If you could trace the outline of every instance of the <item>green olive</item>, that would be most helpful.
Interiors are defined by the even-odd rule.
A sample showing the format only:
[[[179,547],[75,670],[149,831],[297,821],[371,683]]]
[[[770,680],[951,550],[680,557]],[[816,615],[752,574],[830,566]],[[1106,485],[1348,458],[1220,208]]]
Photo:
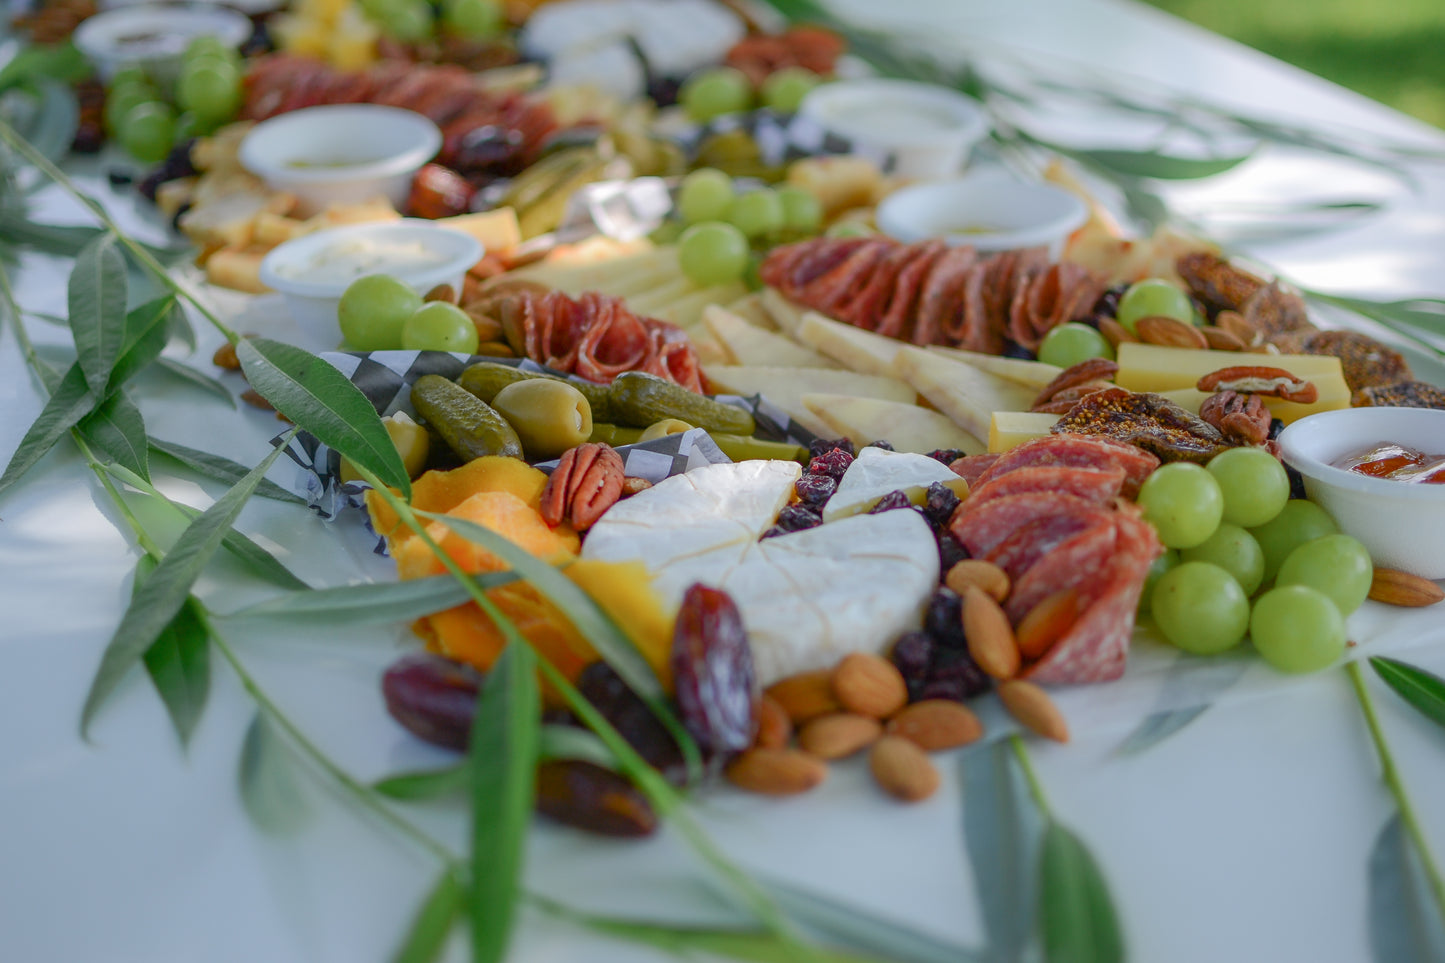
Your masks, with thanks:
[[[670,435],[677,434],[692,430],[694,426],[676,418],[666,418],[655,422],[644,429],[638,442],[647,442]]]
[[[531,460],[551,459],[588,440],[593,426],[591,407],[583,394],[566,382],[542,378],[514,382],[501,389],[493,398],[492,407],[509,422],[519,438],[527,458]]]

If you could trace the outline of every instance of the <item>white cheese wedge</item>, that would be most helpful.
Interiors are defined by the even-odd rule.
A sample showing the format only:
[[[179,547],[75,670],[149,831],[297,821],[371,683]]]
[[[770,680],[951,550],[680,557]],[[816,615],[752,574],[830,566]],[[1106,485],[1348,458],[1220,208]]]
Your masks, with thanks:
[[[994,411],[1028,411],[1038,394],[1037,390],[975,367],[920,348],[904,346],[893,360],[896,373],[963,429],[980,438],[987,436]]]
[[[830,319],[816,312],[809,312],[803,315],[793,334],[797,339],[850,369],[864,374],[881,375],[893,375],[893,360],[905,343],[847,324]]]
[[[968,455],[985,451],[983,442],[958,427],[950,418],[935,411],[910,404],[844,395],[819,393],[804,395],[802,401],[807,408],[830,428],[829,434],[845,436],[861,447],[879,439],[888,440],[898,452],[925,453],[939,449],[961,449]]]
[[[924,454],[892,452],[877,448],[863,448],[845,473],[836,491],[825,506],[823,514],[825,522],[865,512],[876,504],[880,498],[894,491],[904,491],[915,504],[921,504],[929,485],[935,482],[946,484],[962,496],[967,494],[967,484],[946,465]]]
[[[737,364],[817,368],[841,368],[837,362],[774,332],[761,329],[716,304],[703,308],[702,319],[707,328],[728,350]]]

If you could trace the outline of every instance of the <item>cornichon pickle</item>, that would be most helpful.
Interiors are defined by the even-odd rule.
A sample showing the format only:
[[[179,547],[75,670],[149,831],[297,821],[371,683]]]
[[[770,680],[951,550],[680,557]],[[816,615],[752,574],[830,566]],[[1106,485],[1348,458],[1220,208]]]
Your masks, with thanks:
[[[658,376],[642,372],[633,371],[620,374],[613,381],[609,394],[611,416],[620,424],[645,427],[662,420],[672,418],[709,430],[750,436],[756,428],[752,415],[743,409],[717,402]]]
[[[566,383],[581,392],[588,402],[594,419],[608,420],[607,408],[609,393],[609,386],[574,378],[562,378],[544,373],[525,371],[510,365],[486,362],[480,362],[468,367],[458,379],[458,384],[487,404],[491,404],[497,394],[508,385],[527,380],[544,379]]]
[[[522,457],[523,450],[518,436],[504,418],[482,401],[456,384],[438,375],[424,375],[414,383],[411,393],[412,406],[442,437],[453,451],[465,461],[489,455]]]
[[[642,433],[641,429],[594,421],[588,441],[608,444],[613,448],[639,443]]]
[[[811,460],[808,449],[790,443],[769,441],[751,437],[722,433],[711,433],[712,439],[724,453],[735,462],[756,459],[795,460],[805,465]]]

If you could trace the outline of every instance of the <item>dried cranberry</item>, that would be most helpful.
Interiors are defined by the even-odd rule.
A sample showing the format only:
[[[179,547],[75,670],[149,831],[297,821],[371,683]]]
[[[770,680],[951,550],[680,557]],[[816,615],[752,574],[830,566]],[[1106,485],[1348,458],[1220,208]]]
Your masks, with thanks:
[[[927,607],[925,614],[924,629],[940,647],[962,650],[966,649],[966,641],[962,624],[962,600],[958,593],[946,587],[940,587],[935,592]]]
[[[868,514],[878,514],[888,511],[913,507],[908,495],[899,489],[884,495],[873,507],[869,509]]]
[[[870,447],[892,452],[896,450],[892,444],[886,440],[882,439],[878,439],[871,442],[864,447]]]
[[[676,621],[671,657],[677,700],[683,723],[704,751],[719,754],[739,752],[751,746],[756,730],[756,676],[746,631],[736,606],[726,592],[695,583],[686,590]]]
[[[960,502],[958,495],[951,489],[941,483],[935,482],[928,487],[923,514],[936,529],[945,527]]]
[[[584,668],[576,683],[578,690],[649,764],[660,770],[671,781],[680,784],[685,780],[685,765],[681,751],[674,739],[643,700],[631,690],[611,666],[604,661],[597,661]]]
[[[971,555],[963,544],[946,529],[941,529],[935,533],[939,555],[941,572],[945,573],[959,562],[969,559]]]
[[[467,748],[479,690],[484,676],[470,666],[442,656],[429,653],[415,653],[401,658],[385,671],[381,687],[388,711],[397,722],[423,740],[447,748],[462,750]]]
[[[850,455],[855,454],[855,447],[849,438],[839,438],[837,439],[815,439],[810,445],[810,457],[816,458],[835,449],[840,449]]]
[[[968,453],[960,449],[938,449],[928,453],[928,457],[932,458],[946,465],[950,465],[960,458],[965,457]]]
[[[933,658],[934,642],[927,633],[920,631],[913,631],[900,636],[894,644],[890,653],[890,660],[899,671],[907,685],[911,700],[916,700],[928,680]]]
[[[808,468],[809,473],[826,475],[831,477],[836,481],[841,481],[844,474],[851,465],[854,459],[853,454],[840,448],[836,448],[811,458]]]
[[[804,473],[795,483],[795,492],[802,503],[810,508],[821,510],[823,506],[836,491],[838,483],[833,477],[823,474]]]

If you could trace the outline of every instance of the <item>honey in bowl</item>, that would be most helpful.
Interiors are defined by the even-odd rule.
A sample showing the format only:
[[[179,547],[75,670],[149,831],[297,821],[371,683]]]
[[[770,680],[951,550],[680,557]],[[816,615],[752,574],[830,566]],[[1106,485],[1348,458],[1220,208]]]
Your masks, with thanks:
[[[1445,484],[1445,454],[1429,454],[1414,448],[1387,442],[1343,456],[1330,464],[1334,467],[1369,476],[1410,483],[1422,483]]]

